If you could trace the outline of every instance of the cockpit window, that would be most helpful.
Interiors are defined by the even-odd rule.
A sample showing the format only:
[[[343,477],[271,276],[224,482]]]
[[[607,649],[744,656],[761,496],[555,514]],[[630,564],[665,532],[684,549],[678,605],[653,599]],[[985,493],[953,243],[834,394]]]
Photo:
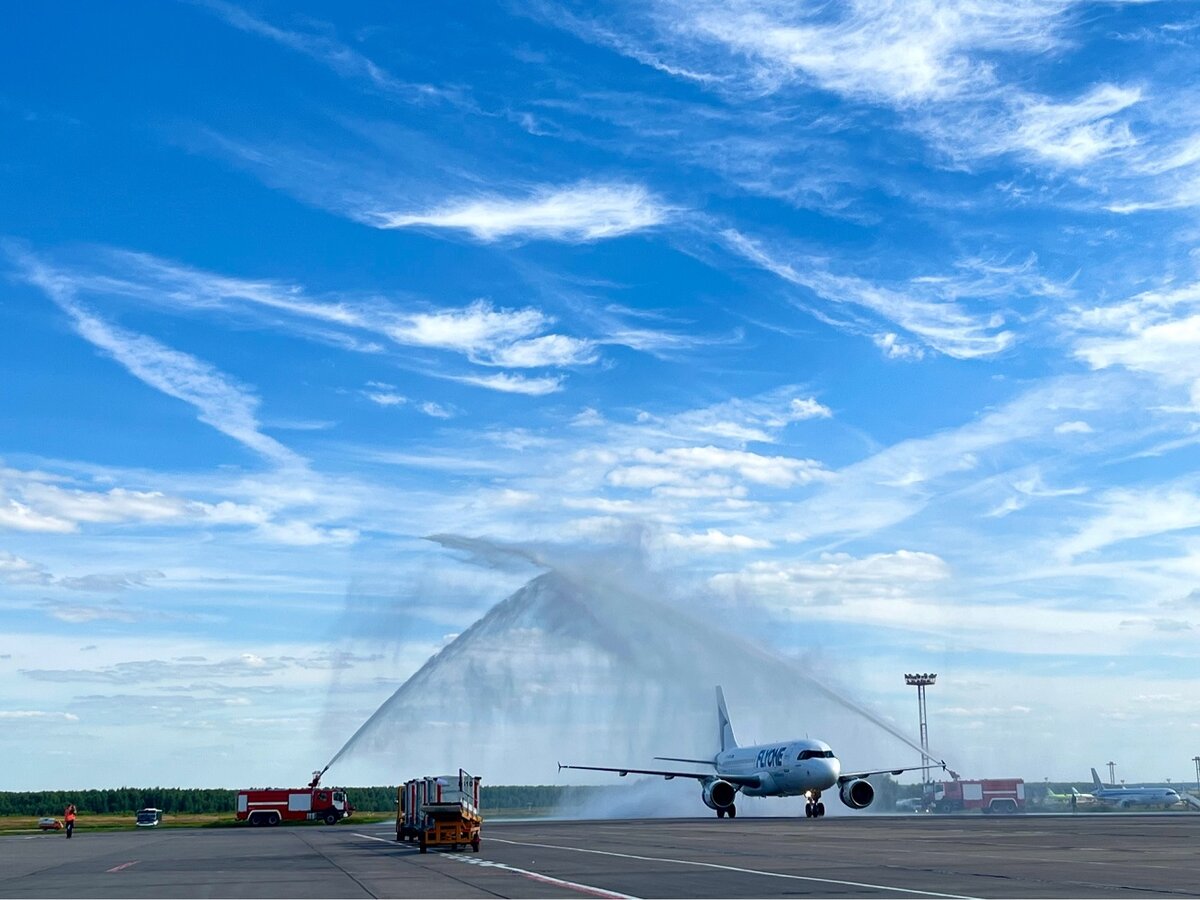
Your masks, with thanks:
[[[802,750],[798,756],[798,760],[801,761],[818,758],[834,758],[833,750]]]

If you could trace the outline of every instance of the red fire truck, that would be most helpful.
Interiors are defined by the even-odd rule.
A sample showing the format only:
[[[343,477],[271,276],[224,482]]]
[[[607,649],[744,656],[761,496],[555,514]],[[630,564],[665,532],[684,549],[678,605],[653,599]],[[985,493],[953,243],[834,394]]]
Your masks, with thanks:
[[[314,772],[315,776],[307,787],[296,789],[247,789],[238,792],[236,816],[237,821],[263,826],[276,825],[283,821],[323,821],[330,826],[352,814],[354,809],[343,789],[320,787],[319,782],[320,774]]]
[[[1013,813],[1024,812],[1026,807],[1024,779],[984,779],[980,780],[957,780],[945,782],[936,782],[926,785],[925,796],[925,806],[935,812],[946,813],[968,811],[979,811],[983,813]]]

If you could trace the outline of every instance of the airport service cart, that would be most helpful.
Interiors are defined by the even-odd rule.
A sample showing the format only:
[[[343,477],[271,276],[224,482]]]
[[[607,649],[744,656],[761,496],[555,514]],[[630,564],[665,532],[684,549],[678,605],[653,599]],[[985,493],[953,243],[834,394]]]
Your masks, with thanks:
[[[426,853],[429,846],[443,846],[456,850],[469,844],[475,853],[479,851],[482,820],[479,810],[480,777],[472,776],[461,769],[456,776],[429,776],[410,780],[398,789],[398,800],[396,841],[417,841],[421,852]]]

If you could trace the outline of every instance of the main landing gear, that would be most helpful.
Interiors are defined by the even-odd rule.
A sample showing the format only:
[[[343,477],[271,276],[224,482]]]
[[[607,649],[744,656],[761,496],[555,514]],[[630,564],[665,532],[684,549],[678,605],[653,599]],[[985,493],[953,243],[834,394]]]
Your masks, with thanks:
[[[807,799],[805,810],[805,815],[809,818],[822,817],[825,813],[825,806],[820,800],[821,795],[819,791],[814,791],[806,795]]]
[[[731,818],[736,818],[736,814],[737,812],[735,804],[731,804],[726,808],[719,808],[715,811],[718,818],[723,818],[727,815]]]

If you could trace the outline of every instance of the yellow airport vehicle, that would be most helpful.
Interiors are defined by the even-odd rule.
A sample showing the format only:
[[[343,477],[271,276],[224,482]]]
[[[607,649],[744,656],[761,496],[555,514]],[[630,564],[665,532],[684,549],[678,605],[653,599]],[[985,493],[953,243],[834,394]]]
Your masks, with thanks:
[[[421,853],[426,853],[430,846],[441,846],[456,850],[469,845],[475,853],[479,851],[482,820],[479,809],[479,797],[481,778],[459,769],[457,776],[428,776],[410,780],[398,788],[396,830],[396,841],[417,841]]]

